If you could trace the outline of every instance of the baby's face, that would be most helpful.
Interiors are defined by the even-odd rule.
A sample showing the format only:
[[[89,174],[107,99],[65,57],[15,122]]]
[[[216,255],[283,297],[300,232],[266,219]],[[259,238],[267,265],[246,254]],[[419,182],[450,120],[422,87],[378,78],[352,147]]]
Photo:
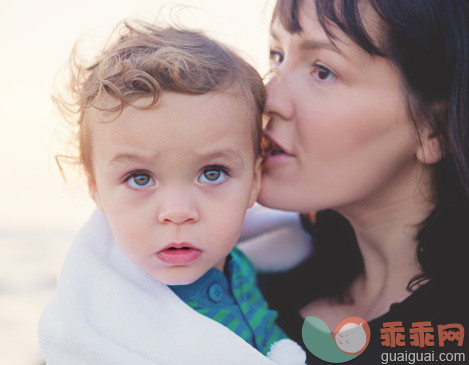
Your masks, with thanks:
[[[253,151],[252,122],[247,115],[245,104],[237,97],[223,93],[215,93],[193,96],[164,92],[159,106],[146,110],[127,107],[119,118],[110,123],[93,123],[93,150],[92,157],[95,179],[90,182],[90,190],[99,208],[106,214],[116,241],[126,256],[147,272],[164,283],[175,285],[187,284],[196,280],[212,267],[222,269],[226,258],[238,239],[246,210],[255,202],[259,188],[260,171]]]

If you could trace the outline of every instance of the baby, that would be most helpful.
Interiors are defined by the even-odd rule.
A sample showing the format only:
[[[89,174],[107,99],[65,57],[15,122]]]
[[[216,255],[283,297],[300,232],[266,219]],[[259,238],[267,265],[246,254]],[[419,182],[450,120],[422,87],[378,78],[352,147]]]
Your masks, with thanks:
[[[75,67],[72,89],[76,101],[74,119],[77,130],[80,162],[87,176],[90,193],[98,209],[76,239],[64,265],[58,285],[58,293],[41,318],[39,339],[47,363],[123,363],[196,364],[221,363],[266,364],[272,362],[264,357],[275,342],[287,337],[275,322],[277,314],[269,308],[257,286],[255,272],[249,260],[235,245],[239,237],[246,210],[255,203],[260,187],[260,163],[261,115],[265,98],[264,83],[252,67],[228,48],[198,32],[127,22],[120,27],[119,38],[107,46],[90,67]],[[259,351],[246,350],[239,338]]]

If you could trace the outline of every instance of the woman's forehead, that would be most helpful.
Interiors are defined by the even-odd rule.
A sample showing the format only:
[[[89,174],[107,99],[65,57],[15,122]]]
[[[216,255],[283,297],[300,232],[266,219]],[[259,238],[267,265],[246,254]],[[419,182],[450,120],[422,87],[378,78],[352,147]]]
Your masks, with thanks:
[[[301,23],[299,18],[300,12],[306,11],[308,16],[314,15],[307,10],[315,10],[315,4],[313,1],[309,1],[305,6],[302,0],[278,0],[275,7],[271,23],[271,29],[274,25],[274,23],[279,23],[287,32],[292,33],[297,33],[302,31]]]
[[[306,51],[310,49],[323,48],[332,50],[339,53],[343,53],[342,50],[351,46],[355,47],[353,41],[347,36],[335,25],[331,25],[329,29],[332,35],[332,37],[327,33],[317,18],[315,9],[310,9],[300,12],[300,19],[301,29],[300,31],[292,32],[285,28],[280,18],[275,18],[271,24],[270,33],[273,40],[280,42],[286,37],[290,37],[294,38],[299,49]]]
[[[331,1],[334,5],[334,14],[332,17],[329,10],[324,10],[322,6],[318,7],[323,10],[319,17],[315,0],[298,1],[292,0],[279,0],[277,4],[271,24],[271,35],[275,39],[277,35],[283,31],[292,34],[296,34],[305,39],[310,38],[325,40],[329,40],[332,44],[353,45],[363,48],[357,41],[353,39],[351,34],[362,33],[374,46],[379,48],[385,34],[385,29],[381,19],[369,1],[356,1],[357,5],[357,11],[355,17],[350,25],[350,13],[347,20],[343,14],[344,10],[340,5],[343,1]],[[341,28],[341,26],[350,30],[350,34],[346,34]],[[369,49],[368,45],[364,46],[368,51]],[[381,52],[370,52],[379,54]],[[287,4],[287,2],[290,6],[280,4]]]

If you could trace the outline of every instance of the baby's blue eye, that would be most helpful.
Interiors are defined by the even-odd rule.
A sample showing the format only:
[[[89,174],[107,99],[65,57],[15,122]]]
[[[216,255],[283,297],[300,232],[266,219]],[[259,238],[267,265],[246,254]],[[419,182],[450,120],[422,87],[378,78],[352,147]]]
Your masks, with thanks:
[[[130,176],[127,182],[130,186],[137,189],[155,185],[155,183],[154,179],[147,174],[135,174],[131,176]]]
[[[226,175],[221,169],[214,168],[210,168],[203,171],[198,180],[203,183],[220,183],[225,179]]]

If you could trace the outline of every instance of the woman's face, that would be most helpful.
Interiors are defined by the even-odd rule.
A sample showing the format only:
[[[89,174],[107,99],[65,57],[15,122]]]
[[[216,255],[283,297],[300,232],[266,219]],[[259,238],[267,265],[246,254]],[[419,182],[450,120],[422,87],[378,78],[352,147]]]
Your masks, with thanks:
[[[267,86],[268,98],[265,112],[269,119],[265,132],[276,147],[265,160],[260,203],[275,208],[303,212],[326,209],[338,209],[382,200],[383,195],[390,194],[398,195],[402,189],[409,189],[418,179],[419,163],[415,156],[419,143],[413,125],[408,116],[400,72],[388,59],[372,57],[339,31],[335,31],[337,39],[333,45],[317,20],[314,4],[307,4],[300,9],[300,23],[304,32],[292,34],[285,30],[278,19],[274,21],[272,28],[271,59],[272,66],[277,69]],[[368,31],[376,36],[379,25],[373,22],[375,14],[363,12]]]

